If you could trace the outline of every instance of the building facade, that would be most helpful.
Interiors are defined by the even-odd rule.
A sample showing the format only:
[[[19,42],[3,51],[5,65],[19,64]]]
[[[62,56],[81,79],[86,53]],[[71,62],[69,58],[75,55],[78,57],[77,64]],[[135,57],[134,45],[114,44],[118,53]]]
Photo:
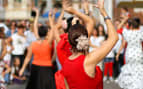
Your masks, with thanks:
[[[0,0],[0,19],[8,19],[12,20],[13,18],[13,20],[28,19],[32,16],[30,16],[31,14],[30,15],[31,11],[31,8],[35,6],[38,7],[40,7],[42,3],[46,3],[45,11],[46,9],[46,11],[51,9],[54,3],[58,2],[56,1],[61,2],[61,0]],[[98,9],[95,8],[91,5],[97,1],[98,0],[89,0],[90,3],[89,8],[90,6],[90,11],[93,12],[94,16],[97,18],[99,18],[103,23],[103,19],[98,10]],[[105,6],[107,11],[111,18],[113,16],[112,5],[112,0],[105,0]],[[82,4],[82,0],[72,0],[73,4],[72,4],[74,8],[75,8],[79,10],[81,9]]]

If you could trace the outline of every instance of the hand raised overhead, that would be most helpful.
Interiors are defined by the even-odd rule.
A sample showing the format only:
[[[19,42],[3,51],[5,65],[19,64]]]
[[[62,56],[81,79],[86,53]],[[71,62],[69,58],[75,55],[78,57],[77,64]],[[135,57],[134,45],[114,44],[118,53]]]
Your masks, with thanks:
[[[63,7],[64,11],[68,12],[69,14],[72,8],[73,10],[72,5],[72,4],[70,0],[62,0]]]
[[[95,6],[95,7],[101,9],[99,10],[104,9],[104,0],[98,0],[97,4],[92,5]]]
[[[36,12],[37,15],[39,12],[38,8],[34,7],[32,10]]]

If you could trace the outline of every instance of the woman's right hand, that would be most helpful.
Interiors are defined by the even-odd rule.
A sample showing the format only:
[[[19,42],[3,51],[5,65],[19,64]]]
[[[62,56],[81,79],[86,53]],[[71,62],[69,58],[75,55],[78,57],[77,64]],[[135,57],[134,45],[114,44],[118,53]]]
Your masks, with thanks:
[[[72,13],[73,8],[72,7],[71,1],[69,0],[63,0],[62,2],[64,11],[69,12],[67,13]]]
[[[97,8],[99,8],[99,10],[105,9],[104,8],[104,0],[98,0],[97,4],[93,5],[94,6]]]
[[[19,73],[19,76],[22,76],[24,72],[24,69],[22,68]]]

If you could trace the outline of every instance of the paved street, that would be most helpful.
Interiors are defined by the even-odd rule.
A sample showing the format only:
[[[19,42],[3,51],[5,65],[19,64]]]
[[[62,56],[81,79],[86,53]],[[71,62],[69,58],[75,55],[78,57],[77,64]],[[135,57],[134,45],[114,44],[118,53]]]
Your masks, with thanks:
[[[113,83],[108,83],[110,84],[104,83],[104,89],[122,89],[118,87],[117,84]],[[8,89],[25,89],[25,85],[19,85],[21,86],[17,85],[11,85],[13,86],[9,86]]]

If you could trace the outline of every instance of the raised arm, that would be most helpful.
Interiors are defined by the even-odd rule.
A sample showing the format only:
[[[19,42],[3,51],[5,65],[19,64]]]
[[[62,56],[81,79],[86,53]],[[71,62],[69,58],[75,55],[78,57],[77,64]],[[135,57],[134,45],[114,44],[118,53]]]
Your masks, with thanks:
[[[34,32],[34,33],[37,39],[39,39],[40,38],[38,32],[38,24],[39,14],[39,10],[37,8],[33,8],[33,9],[36,13],[36,17],[34,19],[34,26],[33,24],[34,28],[33,26]]]
[[[121,29],[127,21],[129,18],[127,15],[126,18],[125,16],[119,25],[118,25],[117,29]]]
[[[91,35],[94,28],[94,21],[92,20],[93,19],[88,16],[82,13],[75,10],[75,9],[70,6],[69,5],[70,1],[68,0],[63,0],[63,6],[65,11],[72,14],[78,16],[82,21],[83,19],[83,21],[86,26],[87,32],[88,30],[89,38],[90,36]]]
[[[118,40],[118,36],[116,31],[113,25],[111,20],[109,18],[105,20],[106,26],[107,24],[108,34],[108,38],[104,44],[103,44],[95,50],[90,53],[86,56],[85,64],[91,66],[89,67],[95,68],[95,67],[100,61],[104,59],[104,58],[111,50],[114,46]],[[104,0],[98,0],[98,4],[96,5],[97,9],[98,7],[101,13],[104,18],[108,16],[105,10],[104,5]]]
[[[57,43],[61,40],[60,35],[59,29],[60,30],[62,26],[62,20],[64,16],[64,10],[62,10],[60,17],[58,19],[56,26],[54,28],[54,36]]]
[[[55,19],[55,15],[56,14],[52,13],[52,10],[49,14],[49,18],[50,28],[48,31],[48,41],[51,46],[52,46],[53,41],[54,37],[54,27]]]
[[[62,20],[64,16],[64,10],[62,9],[60,17],[58,19],[56,27],[57,25],[57,29],[60,29],[62,26]]]
[[[83,5],[84,13],[87,15],[89,15],[89,4],[88,0],[83,0]]]
[[[25,70],[25,69],[30,61],[32,56],[32,46],[29,46],[27,55],[25,59],[24,63],[19,73],[20,76],[22,76]]]

